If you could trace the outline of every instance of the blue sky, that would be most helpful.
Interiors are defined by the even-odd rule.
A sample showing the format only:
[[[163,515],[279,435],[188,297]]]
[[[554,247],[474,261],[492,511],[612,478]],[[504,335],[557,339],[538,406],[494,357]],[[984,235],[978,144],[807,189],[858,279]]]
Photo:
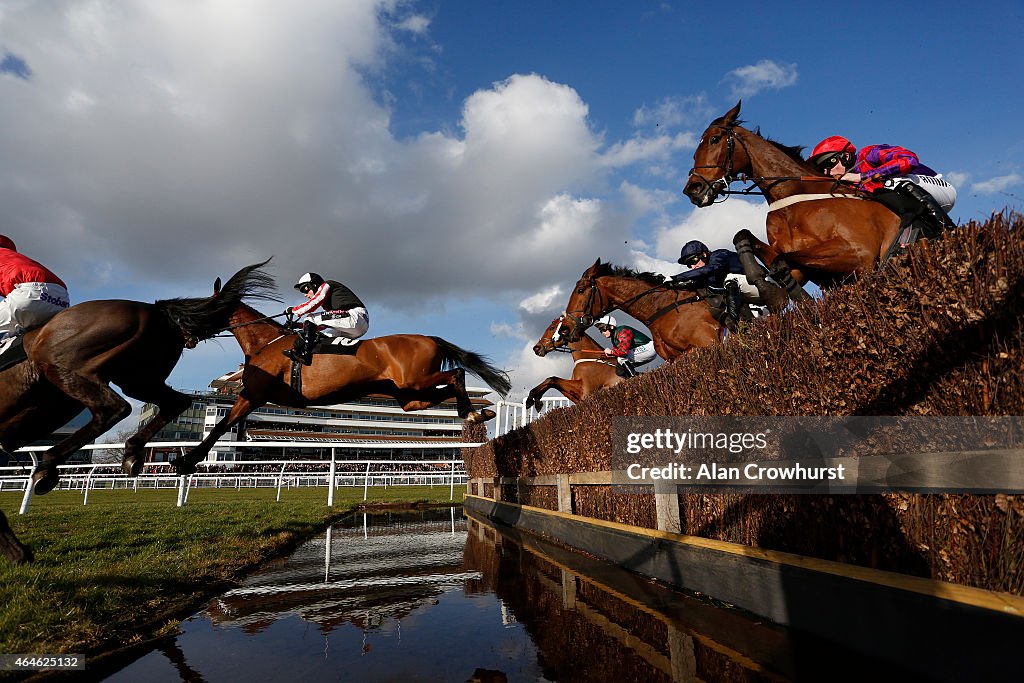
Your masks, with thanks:
[[[1016,125],[1022,105],[1024,4],[996,1],[974,8],[958,2],[899,3],[877,6],[802,2],[776,3],[618,2],[408,2],[397,0],[326,0],[291,3],[242,0],[199,3],[6,2],[0,9],[0,230],[67,280],[75,301],[102,298],[152,299],[207,294],[214,278],[271,255],[284,299],[298,303],[289,285],[308,269],[348,283],[370,306],[372,335],[402,332],[438,333],[511,369],[519,396],[544,376],[570,372],[563,360],[535,359],[528,349],[568,298],[568,288],[595,258],[672,273],[680,244],[695,237],[721,248],[740,227],[763,233],[764,203],[736,198],[698,211],[680,194],[696,141],[707,123],[743,98],[743,119],[784,144],[812,146],[827,135],[843,134],[859,145],[887,142],[907,146],[958,186],[954,220],[980,219],[1005,207],[1024,210],[1024,141]],[[187,352],[170,380],[179,388],[198,389],[242,360],[230,338]]]

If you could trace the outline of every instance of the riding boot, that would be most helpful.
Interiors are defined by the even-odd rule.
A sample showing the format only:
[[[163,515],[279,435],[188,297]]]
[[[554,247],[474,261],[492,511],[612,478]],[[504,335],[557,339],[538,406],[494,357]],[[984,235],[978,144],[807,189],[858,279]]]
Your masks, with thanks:
[[[740,321],[742,302],[742,296],[740,292],[738,283],[732,280],[725,281],[726,299],[726,309],[727,317],[732,320],[737,327]]]
[[[940,238],[943,232],[955,230],[957,226],[937,202],[934,197],[922,188],[912,182],[902,182],[895,188],[906,196],[911,197],[922,205],[927,215],[931,220],[925,223],[934,223],[925,226],[922,231],[926,238],[933,239]]]
[[[636,377],[638,374],[633,363],[629,361],[624,361],[619,363],[616,370],[616,374],[621,377],[626,378]]]
[[[317,327],[312,321],[306,321],[300,334],[298,334],[294,343],[293,348],[282,352],[284,355],[293,360],[307,366],[311,365],[312,361],[313,349],[317,336]]]

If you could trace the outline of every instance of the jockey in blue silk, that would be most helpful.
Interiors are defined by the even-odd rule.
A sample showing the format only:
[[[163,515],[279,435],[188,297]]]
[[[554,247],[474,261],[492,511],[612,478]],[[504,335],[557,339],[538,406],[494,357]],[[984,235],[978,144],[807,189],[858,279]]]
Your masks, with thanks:
[[[693,240],[682,246],[678,263],[687,267],[689,270],[672,276],[671,283],[678,287],[697,288],[710,286],[726,289],[726,309],[728,314],[734,321],[739,322],[743,303],[761,305],[762,301],[756,287],[748,283],[744,270],[737,253],[726,249],[711,250],[700,240]]]
[[[612,340],[613,346],[604,350],[605,355],[616,358],[618,362],[617,374],[624,377],[632,377],[637,375],[635,368],[650,362],[656,357],[653,341],[641,332],[629,326],[623,325],[619,326],[615,318],[607,315],[594,322],[595,327],[607,338]]]

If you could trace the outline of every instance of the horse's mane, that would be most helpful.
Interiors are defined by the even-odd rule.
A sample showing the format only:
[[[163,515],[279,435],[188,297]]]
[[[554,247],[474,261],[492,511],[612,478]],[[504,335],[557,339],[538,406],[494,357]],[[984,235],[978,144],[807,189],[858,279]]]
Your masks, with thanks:
[[[638,279],[650,284],[656,285],[665,283],[665,278],[663,275],[651,272],[639,272],[633,269],[608,263],[601,263],[598,267],[594,274],[595,277],[606,276]]]
[[[203,298],[176,298],[156,301],[154,305],[166,315],[176,325],[188,334],[200,339],[208,339],[228,326],[230,316],[240,303],[245,300],[257,299],[273,301],[281,301],[276,295],[276,283],[272,276],[262,269],[270,259],[261,263],[244,267],[232,276],[214,296]]]
[[[785,154],[792,159],[813,170],[817,173],[819,172],[803,157],[804,146],[794,146],[786,145],[763,135],[759,126],[756,130],[750,131],[755,135],[761,138]],[[732,128],[745,122],[739,119],[727,123],[724,115],[712,121],[709,127],[717,125]]]
[[[761,134],[759,126],[753,133],[760,137],[795,161],[814,170],[815,174],[819,172],[809,162],[804,159],[803,154],[804,146],[794,146],[786,145]]]

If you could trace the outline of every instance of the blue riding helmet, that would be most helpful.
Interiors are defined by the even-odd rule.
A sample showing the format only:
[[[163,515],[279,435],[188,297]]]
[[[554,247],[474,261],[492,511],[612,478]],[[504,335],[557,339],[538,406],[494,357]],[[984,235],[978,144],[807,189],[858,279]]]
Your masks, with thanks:
[[[682,248],[677,263],[684,265],[689,265],[699,260],[703,260],[707,262],[709,251],[708,247],[702,242],[698,240],[693,240],[686,243]]]

